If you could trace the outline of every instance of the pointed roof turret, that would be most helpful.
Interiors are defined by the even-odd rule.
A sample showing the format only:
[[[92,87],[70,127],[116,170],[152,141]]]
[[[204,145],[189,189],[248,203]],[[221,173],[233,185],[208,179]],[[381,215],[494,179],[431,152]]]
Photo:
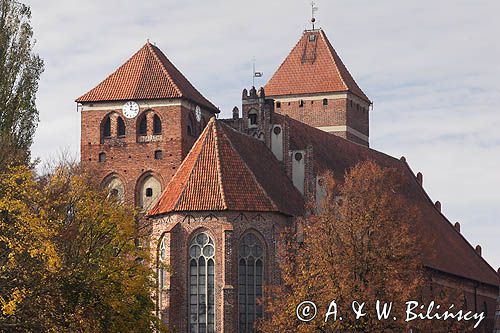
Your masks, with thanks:
[[[365,101],[370,102],[369,98],[365,94],[359,87],[338,55],[332,46],[323,30],[306,30],[298,42],[284,61],[265,86],[266,95],[271,96],[296,95],[307,94],[342,92],[350,92],[354,94]]]
[[[236,211],[279,212],[289,215],[296,215],[301,213],[305,203],[301,195],[282,171],[279,163],[263,142],[244,134],[238,132],[222,122],[212,118],[169,183],[155,206],[150,210],[149,215],[159,215],[177,211]]]
[[[143,100],[160,99],[181,98],[189,100],[202,106],[214,112],[218,112],[218,109],[200,93],[168,59],[159,48],[147,42],[143,47],[113,73],[91,90],[76,100],[78,103],[105,101],[132,100]]]

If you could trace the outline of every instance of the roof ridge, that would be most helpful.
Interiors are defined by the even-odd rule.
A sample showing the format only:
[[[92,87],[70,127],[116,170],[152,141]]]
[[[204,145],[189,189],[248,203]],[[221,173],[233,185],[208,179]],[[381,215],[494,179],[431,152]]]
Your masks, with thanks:
[[[228,207],[226,200],[225,190],[223,185],[220,154],[220,148],[218,135],[217,126],[217,122],[214,117],[213,120],[213,125],[214,139],[215,147],[216,161],[217,171],[219,178],[219,186],[221,193],[223,204],[225,209],[229,208]]]
[[[158,63],[163,72],[172,85],[173,85],[180,97],[183,97],[183,93],[176,83],[170,75],[168,71],[165,67],[163,63],[159,58],[155,50],[156,47],[151,44],[152,43],[147,42],[146,44],[150,52],[152,52],[154,58]]]
[[[224,135],[231,148],[235,151],[242,162],[245,168],[247,169],[254,181],[262,192],[264,193],[267,199],[268,199],[272,206],[276,211],[280,211],[277,204],[272,199],[269,194],[262,186],[252,170],[241,156],[240,152],[235,148],[232,142],[227,136],[224,132],[225,128],[224,129],[222,135]],[[222,124],[223,127],[226,127],[232,130],[232,129],[229,125],[225,124],[222,122],[216,122],[216,124]],[[256,140],[258,141],[262,144],[261,140]],[[236,132],[239,133],[241,132]]]
[[[179,199],[183,197],[187,187],[186,185],[189,183],[193,174],[194,173],[190,172],[185,184],[183,184],[183,188],[180,194],[175,200],[173,204],[172,210],[176,209],[181,200]],[[179,177],[178,173],[189,160],[190,155],[195,153],[193,149],[190,149],[187,155],[182,161],[175,174],[174,174],[169,182],[169,184],[177,178]],[[158,213],[157,211],[163,197],[168,188],[168,183],[162,192],[159,197],[159,199],[151,210],[148,211],[148,215],[154,215]],[[200,141],[206,139],[208,132],[206,133],[202,133],[197,139],[192,146],[193,147]],[[193,163],[191,170],[196,166],[200,159],[201,153],[201,149],[200,152]],[[210,126],[211,119],[206,126]]]
[[[349,88],[339,68],[339,64],[336,61],[334,56],[332,52],[333,46],[326,37],[326,36],[322,29],[320,29],[319,32],[322,39],[326,45],[329,52],[328,52],[331,59],[334,62],[335,66],[334,66],[344,86],[348,92]]]

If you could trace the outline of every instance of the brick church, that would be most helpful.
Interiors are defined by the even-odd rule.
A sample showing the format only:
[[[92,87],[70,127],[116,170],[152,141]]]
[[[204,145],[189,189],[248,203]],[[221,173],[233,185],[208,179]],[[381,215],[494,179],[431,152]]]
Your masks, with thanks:
[[[425,264],[432,276],[432,284],[460,288],[466,292],[464,302],[469,310],[488,313],[481,331],[492,332],[499,291],[500,275],[481,257],[481,247],[472,247],[460,232],[460,225],[450,223],[442,213],[439,202],[432,202],[424,190],[422,173],[414,174],[404,158],[397,159],[369,148],[369,116],[372,102],[355,82],[323,30],[306,30],[264,88],[243,89],[240,109],[235,106],[230,119],[218,119],[219,109],[203,96],[156,46],[148,43],[94,88],[76,100],[81,109],[81,161],[102,179],[102,187],[124,202],[130,203],[147,213],[152,224],[150,243],[155,252],[158,289],[156,297],[158,316],[177,332],[254,332],[253,324],[264,312],[256,300],[263,295],[263,285],[279,283],[278,259],[283,245],[278,236],[285,227],[294,226],[297,217],[303,215],[305,199],[315,198],[319,202],[323,196],[322,177],[329,170],[339,177],[360,161],[371,159],[383,166],[401,170],[406,175],[403,186],[407,201],[420,207],[422,218],[417,222],[422,236],[433,241],[433,247],[424,249]]]

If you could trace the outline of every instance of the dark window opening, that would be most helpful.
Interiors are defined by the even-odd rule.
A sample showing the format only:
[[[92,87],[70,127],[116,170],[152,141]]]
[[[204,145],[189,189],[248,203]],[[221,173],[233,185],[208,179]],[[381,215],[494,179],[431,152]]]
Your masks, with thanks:
[[[118,189],[111,189],[110,193],[110,197],[113,198],[118,198],[119,193]]]
[[[120,117],[118,117],[117,120],[117,132],[118,136],[125,136],[125,124],[122,118]]]
[[[161,134],[162,132],[162,124],[160,118],[156,115],[154,115],[153,120],[153,133],[156,134]]]
[[[104,153],[100,153],[98,159],[100,163],[102,163],[106,161],[106,154]]]
[[[281,102],[276,102],[276,108],[281,108]]]
[[[111,120],[109,116],[107,117],[106,118],[103,127],[103,135],[106,139],[107,138],[111,137]]]
[[[162,150],[156,150],[154,153],[154,158],[158,160],[159,160],[163,158]]]
[[[151,188],[146,188],[146,197],[152,197],[153,195],[153,189]]]
[[[323,101],[323,106],[327,106],[328,104],[328,99],[324,98]]]
[[[257,114],[255,113],[250,113],[249,115],[250,125],[256,125],[257,123]]]
[[[301,100],[299,102],[299,107],[303,107],[304,106],[304,102],[305,101]]]
[[[147,120],[145,115],[143,115],[139,122],[138,133],[140,135],[146,135],[147,133]]]
[[[193,136],[193,131],[191,125],[188,125],[187,127],[187,131],[188,135]]]

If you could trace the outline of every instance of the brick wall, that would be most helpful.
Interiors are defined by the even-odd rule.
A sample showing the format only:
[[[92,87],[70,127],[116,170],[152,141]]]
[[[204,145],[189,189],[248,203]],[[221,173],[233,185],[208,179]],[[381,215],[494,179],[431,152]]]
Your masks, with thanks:
[[[82,165],[91,169],[101,180],[111,174],[115,174],[124,182],[125,192],[125,202],[137,204],[136,193],[137,183],[145,174],[150,173],[156,177],[164,188],[177,169],[199,135],[211,114],[204,111],[204,120],[198,123],[191,108],[183,104],[177,105],[154,107],[150,111],[144,110],[136,117],[132,119],[125,118],[121,113],[121,104],[114,109],[107,108],[103,110],[95,109],[81,111],[81,157]],[[102,123],[106,116],[111,114],[111,138],[102,140]],[[148,127],[147,136],[137,136],[140,117],[146,112]],[[159,115],[162,123],[162,134],[158,135],[153,135],[153,114]],[[124,120],[126,131],[125,136],[117,137],[116,127],[118,115]],[[193,126],[192,135],[187,134],[188,119],[190,119]],[[158,149],[162,151],[162,159],[155,159],[155,153]],[[99,158],[100,153],[105,153],[105,161],[100,163]]]
[[[167,279],[167,285],[162,294],[163,299],[162,318],[177,332],[187,332],[189,319],[188,260],[188,248],[190,240],[202,230],[213,238],[215,245],[215,280],[216,332],[238,332],[238,246],[241,238],[248,231],[254,232],[264,245],[264,284],[276,284],[279,280],[277,249],[284,247],[279,242],[279,234],[288,226],[292,225],[292,220],[280,214],[252,212],[192,212],[188,214],[171,214],[158,218],[152,219],[152,228],[151,247],[156,252],[162,237],[166,236],[169,242],[167,257],[170,273]],[[154,258],[158,258],[158,254],[154,253]]]

